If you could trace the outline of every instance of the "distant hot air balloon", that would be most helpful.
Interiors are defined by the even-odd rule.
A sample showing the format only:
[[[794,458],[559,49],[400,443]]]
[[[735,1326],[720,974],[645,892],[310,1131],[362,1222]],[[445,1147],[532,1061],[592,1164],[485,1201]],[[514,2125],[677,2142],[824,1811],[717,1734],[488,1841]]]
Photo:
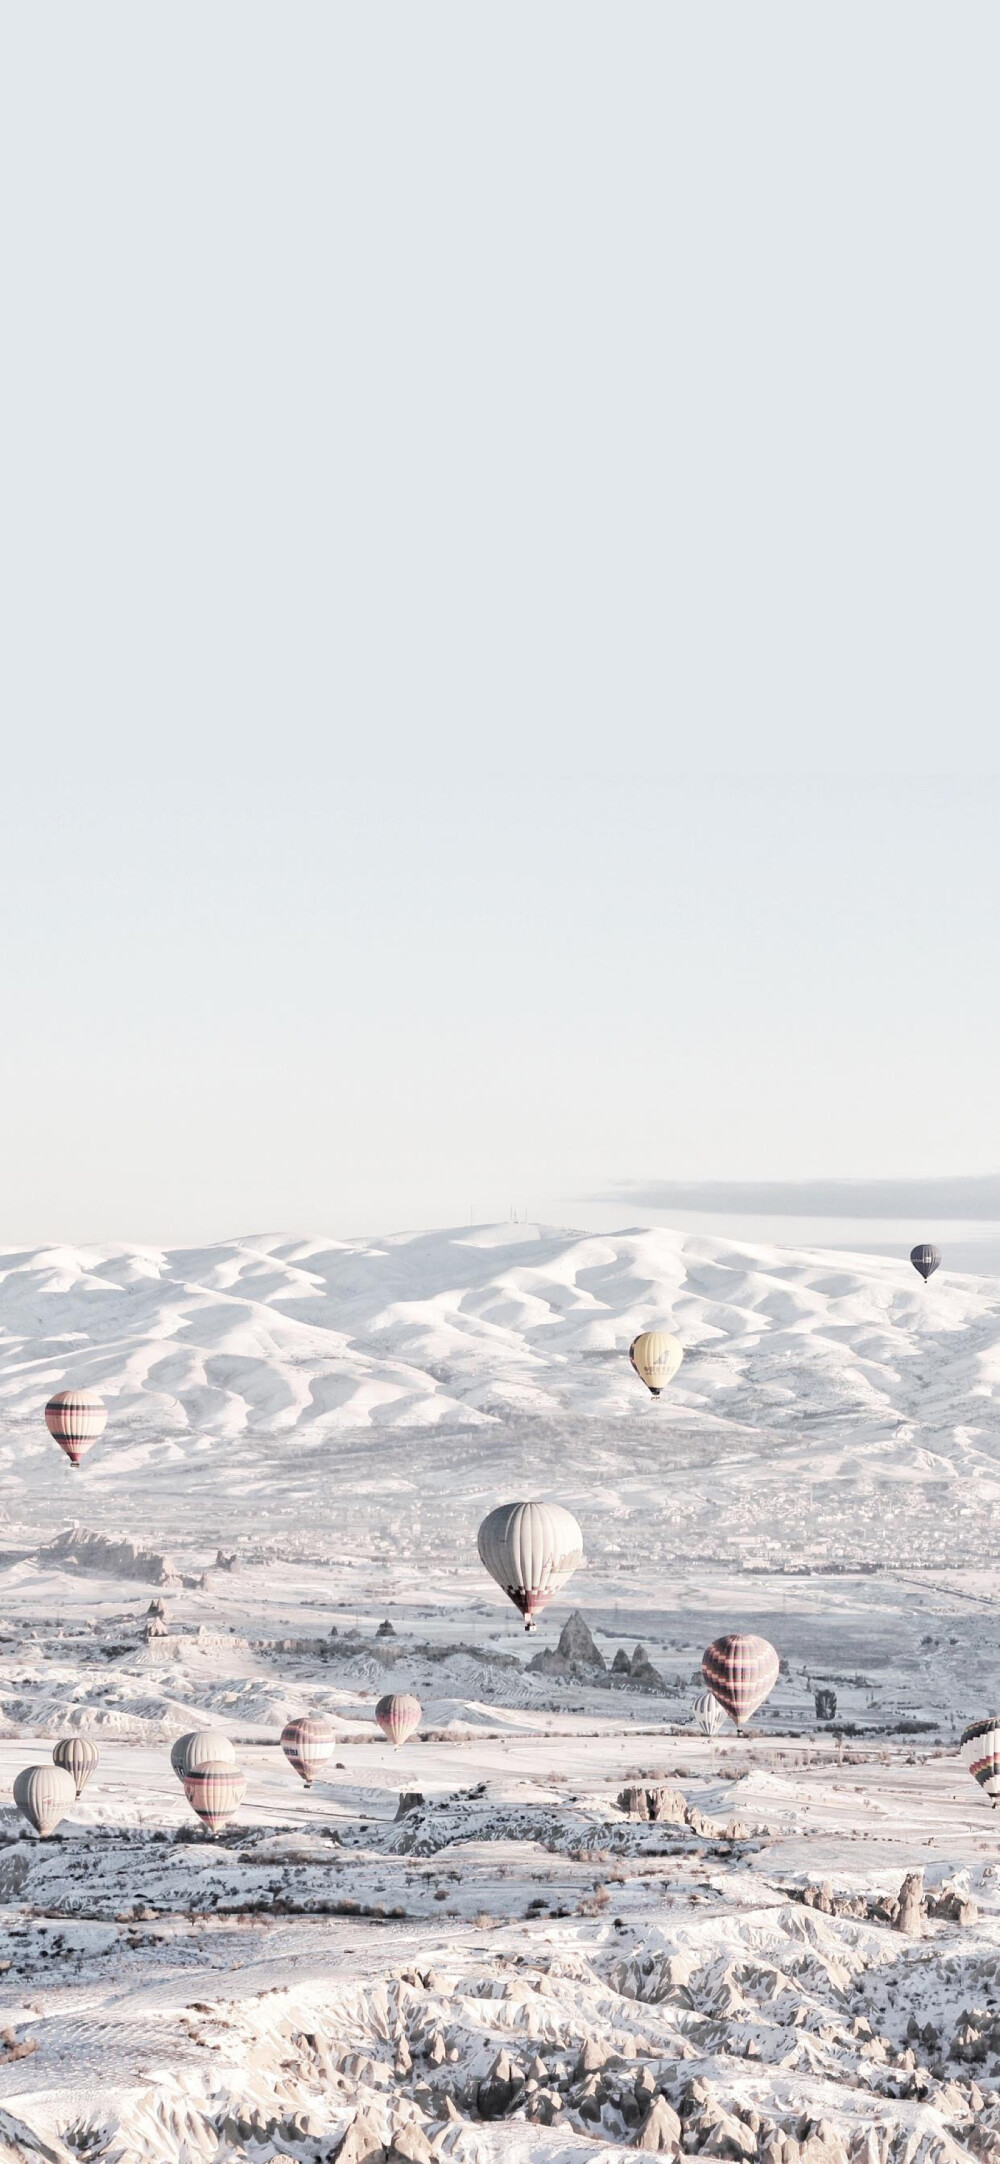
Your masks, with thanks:
[[[526,1632],[536,1628],[536,1615],[561,1589],[582,1559],[582,1533],[573,1515],[558,1503],[533,1500],[506,1504],[494,1509],[481,1524],[478,1535],[479,1555],[486,1569],[524,1616]]]
[[[74,1781],[76,1797],[80,1796],[96,1768],[99,1761],[99,1750],[93,1742],[81,1735],[60,1739],[55,1745],[52,1755],[54,1764],[68,1772]]]
[[[14,1802],[42,1839],[51,1835],[76,1800],[76,1788],[71,1772],[49,1762],[24,1768],[16,1777],[13,1786]]]
[[[421,1702],[411,1694],[386,1694],[378,1701],[375,1711],[376,1722],[389,1741],[398,1749],[417,1730],[422,1714]]]
[[[209,1832],[213,1835],[227,1825],[243,1802],[247,1786],[245,1774],[230,1761],[204,1763],[196,1770],[187,1772],[184,1781],[185,1794],[192,1808]]]
[[[183,1783],[185,1771],[185,1763],[187,1747],[197,1732],[190,1732],[175,1740],[170,1751],[170,1760],[171,1766],[178,1779]]]
[[[194,1732],[183,1740],[186,1746],[183,1762],[182,1780],[209,1764],[236,1764],[236,1753],[232,1741],[225,1732],[215,1729],[202,1729]],[[173,1764],[173,1750],[170,1757]]]
[[[80,1390],[57,1392],[45,1406],[45,1419],[49,1431],[65,1453],[72,1466],[78,1467],[82,1457],[104,1431],[108,1415],[102,1399],[94,1393]]]
[[[911,1263],[926,1283],[929,1278],[938,1268],[942,1259],[940,1251],[930,1243],[921,1243],[914,1247],[910,1255]]]
[[[320,1769],[330,1758],[336,1742],[336,1730],[323,1716],[304,1715],[288,1722],[282,1731],[281,1746],[292,1767],[300,1774],[305,1786],[309,1788]]]
[[[990,1799],[994,1809],[1000,1799],[1000,1716],[989,1716],[972,1723],[963,1732],[960,1742],[961,1754],[969,1772]]]
[[[675,1336],[663,1330],[654,1330],[641,1333],[634,1339],[629,1349],[629,1358],[636,1373],[654,1396],[658,1396],[678,1371],[683,1358],[683,1348]]]
[[[725,1718],[724,1708],[712,1692],[706,1691],[695,1699],[692,1710],[693,1717],[699,1726],[708,1737],[718,1733],[722,1726]]]
[[[733,1633],[719,1638],[707,1648],[702,1661],[702,1673],[710,1691],[739,1728],[743,1727],[763,1703],[775,1684],[779,1671],[779,1658],[773,1646],[763,1638],[751,1634]]]

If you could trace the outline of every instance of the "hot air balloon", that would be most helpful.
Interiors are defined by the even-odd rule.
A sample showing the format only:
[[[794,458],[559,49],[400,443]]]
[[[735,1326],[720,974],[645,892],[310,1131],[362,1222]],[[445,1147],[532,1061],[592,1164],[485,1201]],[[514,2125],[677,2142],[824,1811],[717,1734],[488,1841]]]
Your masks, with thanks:
[[[658,1396],[678,1371],[683,1358],[683,1349],[677,1338],[662,1329],[638,1334],[629,1348],[629,1358],[634,1369],[653,1396]]]
[[[45,1406],[45,1420],[50,1433],[59,1444],[73,1467],[78,1467],[82,1456],[102,1434],[107,1422],[107,1410],[101,1398],[90,1391],[71,1390],[56,1393]]]
[[[76,1788],[72,1773],[49,1762],[25,1768],[17,1774],[13,1786],[14,1802],[42,1839],[50,1836],[76,1799]]]
[[[537,1613],[553,1598],[582,1560],[582,1533],[573,1515],[560,1504],[533,1500],[506,1504],[494,1509],[481,1524],[478,1535],[479,1554],[484,1566],[524,1616],[526,1632],[535,1629]]]
[[[921,1276],[926,1284],[929,1278],[938,1268],[942,1259],[940,1251],[930,1243],[922,1243],[914,1247],[910,1255],[911,1263]]]
[[[99,1761],[99,1750],[93,1742],[81,1736],[59,1739],[52,1752],[54,1764],[68,1772],[74,1781],[76,1797],[80,1796],[96,1768]]]
[[[232,1740],[221,1730],[205,1729],[194,1732],[182,1740],[186,1745],[183,1762],[182,1779],[209,1764],[236,1764],[236,1755]]]
[[[719,1638],[707,1648],[702,1661],[702,1671],[706,1684],[738,1728],[742,1728],[763,1703],[776,1682],[779,1671],[779,1656],[767,1640],[751,1634],[733,1633]]]
[[[205,1762],[197,1770],[186,1773],[184,1780],[185,1793],[193,1810],[212,1835],[229,1823],[242,1803],[246,1792],[246,1775],[231,1762]]]
[[[1000,1717],[989,1716],[972,1723],[964,1730],[960,1742],[961,1755],[971,1775],[982,1788],[995,1808],[1000,1798]]]
[[[725,1713],[722,1705],[712,1692],[706,1691],[695,1699],[692,1709],[693,1718],[708,1737],[718,1733],[723,1724]]]
[[[375,1711],[376,1722],[389,1741],[398,1749],[417,1730],[422,1714],[422,1707],[419,1700],[411,1694],[386,1694],[378,1701]]]
[[[170,1761],[172,1769],[183,1784],[185,1769],[185,1763],[187,1747],[197,1732],[190,1732],[175,1740],[170,1751]]]
[[[300,1774],[305,1786],[309,1788],[320,1769],[330,1758],[336,1741],[336,1731],[323,1716],[304,1715],[288,1722],[282,1731],[281,1746],[292,1767]]]

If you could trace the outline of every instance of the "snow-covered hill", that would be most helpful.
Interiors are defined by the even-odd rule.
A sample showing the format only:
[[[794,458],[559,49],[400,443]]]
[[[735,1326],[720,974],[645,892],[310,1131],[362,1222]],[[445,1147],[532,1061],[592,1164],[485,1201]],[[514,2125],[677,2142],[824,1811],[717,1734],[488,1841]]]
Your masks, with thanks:
[[[84,1249],[0,1256],[0,2017],[0,2152],[171,2164],[188,2157],[325,2164],[357,2106],[376,2130],[344,2160],[392,2153],[416,2164],[565,2163],[632,2140],[679,2156],[669,2131],[684,2114],[684,2152],[828,2164],[955,2164],[1000,2153],[994,1991],[1000,1947],[995,1821],[956,1753],[963,1723],[997,1704],[1000,1281],[941,1272],[927,1288],[899,1261],[640,1230],[605,1236],[510,1226],[359,1241],[245,1239],[200,1250]],[[579,1515],[586,1558],[538,1633],[549,1655],[571,1607],[581,1607],[598,1653],[589,1667],[532,1666],[520,1618],[479,1564],[475,1529],[496,1501],[552,1493]],[[705,1644],[731,1627],[762,1631],[780,1653],[781,1675],[750,1739],[695,1736],[688,1723]],[[167,1756],[175,1735],[223,1725],[248,1781],[237,1823],[217,1845],[201,1839]],[[77,1729],[99,1742],[99,1770],[50,1843],[30,1838],[10,1799],[14,1774]],[[43,1427],[45,1397],[67,1383],[102,1391],[110,1425],[79,1472],[71,1471]],[[626,1360],[636,1330],[662,1320],[684,1340],[685,1364],[663,1400],[650,1399]],[[277,1749],[283,1722],[307,1709],[335,1723],[335,1757],[308,1793]],[[423,1730],[396,1759],[373,1722],[384,1689],[416,1691]],[[907,1872],[926,1873],[925,1938],[892,1931],[893,1897]],[[672,1785],[671,1824],[629,1819],[617,1799],[637,1780]],[[520,2069],[503,2127],[480,2086],[503,2063]],[[838,1735],[814,1694],[836,1692]]]
[[[926,1288],[908,1265],[890,1259],[771,1248],[647,1229],[597,1236],[539,1227],[501,1226],[342,1242],[271,1237],[239,1239],[202,1249],[64,1248],[0,1255],[0,1402],[7,1426],[36,1424],[48,1393],[68,1384],[96,1388],[112,1402],[113,1431],[218,1437],[350,1427],[472,1422],[538,1414],[663,1415],[777,1426],[843,1414],[931,1425],[992,1424],[992,1392],[1000,1374],[1000,1281],[940,1274]],[[667,1322],[685,1343],[685,1363],[666,1403],[654,1408],[624,1357],[637,1330]]]

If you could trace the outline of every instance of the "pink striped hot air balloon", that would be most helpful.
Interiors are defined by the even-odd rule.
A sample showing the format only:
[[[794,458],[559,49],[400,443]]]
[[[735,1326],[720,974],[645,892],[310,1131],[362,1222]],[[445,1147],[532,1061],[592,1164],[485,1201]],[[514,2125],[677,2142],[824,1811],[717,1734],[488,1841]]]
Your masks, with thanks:
[[[398,1749],[417,1729],[422,1716],[422,1707],[420,1702],[413,1694],[387,1694],[378,1701],[375,1711],[375,1719],[383,1734]]]
[[[246,1777],[232,1762],[208,1762],[184,1777],[185,1794],[193,1810],[210,1833],[214,1835],[229,1823],[242,1803],[246,1792]]]
[[[78,1467],[82,1456],[102,1434],[107,1422],[107,1410],[101,1398],[93,1392],[81,1390],[68,1390],[54,1394],[45,1406],[45,1420],[50,1433],[58,1443],[73,1467]]]
[[[740,1730],[763,1703],[775,1684],[779,1673],[779,1658],[773,1646],[763,1638],[751,1634],[731,1633],[716,1640],[705,1651],[702,1662],[702,1674],[709,1689]]]
[[[302,1716],[288,1722],[282,1732],[281,1746],[290,1763],[299,1774],[308,1789],[316,1775],[332,1754],[336,1739],[336,1731],[323,1716]]]

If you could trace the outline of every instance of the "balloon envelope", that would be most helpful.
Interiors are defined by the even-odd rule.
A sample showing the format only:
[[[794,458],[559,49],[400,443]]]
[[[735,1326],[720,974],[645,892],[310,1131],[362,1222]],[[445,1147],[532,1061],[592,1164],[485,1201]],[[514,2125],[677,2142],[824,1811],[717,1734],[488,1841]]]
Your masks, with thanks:
[[[229,1737],[222,1730],[206,1729],[194,1732],[183,1740],[186,1744],[183,1766],[182,1778],[195,1773],[208,1764],[236,1764],[235,1749]]]
[[[336,1731],[323,1716],[300,1716],[288,1722],[282,1732],[281,1746],[291,1765],[300,1775],[306,1787],[310,1786],[318,1771],[330,1759],[336,1740]]]
[[[387,1694],[378,1701],[375,1711],[375,1719],[381,1730],[397,1749],[418,1729],[422,1713],[421,1703],[414,1695],[404,1694]]]
[[[692,1710],[694,1719],[705,1734],[709,1736],[719,1733],[725,1718],[724,1708],[711,1691],[707,1691],[696,1697]]]
[[[762,1704],[772,1689],[779,1673],[779,1658],[773,1646],[763,1638],[751,1634],[733,1633],[719,1638],[707,1648],[702,1660],[702,1672],[709,1689],[738,1727],[742,1727]]]
[[[990,1798],[995,1807],[1000,1797],[1000,1716],[989,1716],[970,1724],[963,1732],[960,1743],[961,1754],[968,1771]]]
[[[629,1357],[635,1371],[653,1395],[659,1395],[661,1391],[673,1378],[680,1366],[683,1358],[683,1349],[677,1338],[662,1329],[638,1334],[629,1348]]]
[[[190,1732],[175,1740],[170,1751],[170,1759],[171,1767],[179,1779],[183,1784],[187,1748],[197,1732]]]
[[[71,1775],[75,1785],[75,1793],[78,1798],[95,1770],[99,1761],[99,1750],[93,1742],[82,1736],[59,1739],[53,1750],[53,1762]]]
[[[184,1779],[185,1792],[193,1811],[213,1835],[229,1822],[243,1801],[246,1790],[246,1776],[232,1762],[205,1762],[196,1771],[188,1772]]]
[[[926,1283],[930,1276],[939,1266],[942,1259],[940,1251],[930,1243],[921,1243],[914,1247],[910,1256],[911,1262]]]
[[[45,1406],[45,1420],[50,1433],[59,1444],[74,1467],[79,1465],[82,1456],[102,1434],[107,1422],[107,1410],[101,1398],[92,1392],[78,1390],[56,1393]]]
[[[72,1776],[66,1769],[49,1762],[23,1769],[16,1777],[12,1788],[15,1804],[42,1839],[52,1833],[76,1798],[76,1787]]]
[[[582,1560],[582,1533],[572,1513],[556,1503],[533,1500],[502,1505],[490,1513],[478,1529],[478,1550],[484,1566],[524,1616],[526,1630],[534,1630],[536,1615],[559,1591]]]

